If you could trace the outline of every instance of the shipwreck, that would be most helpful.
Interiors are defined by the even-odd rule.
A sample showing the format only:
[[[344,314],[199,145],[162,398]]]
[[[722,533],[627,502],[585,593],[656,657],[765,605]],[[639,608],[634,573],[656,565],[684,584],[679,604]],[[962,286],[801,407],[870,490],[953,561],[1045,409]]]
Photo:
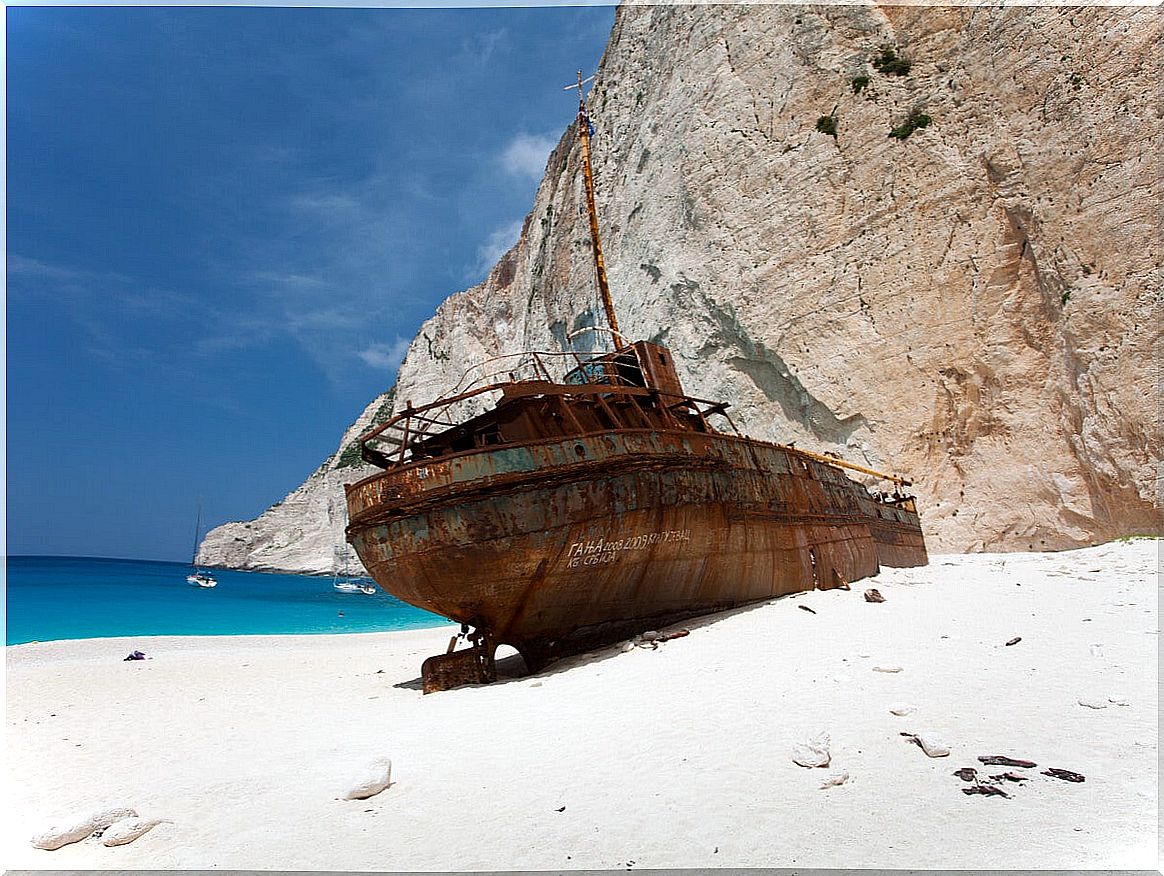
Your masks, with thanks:
[[[686,395],[668,349],[646,341],[627,343],[619,331],[603,262],[590,161],[590,130],[580,76],[578,124],[596,275],[613,349],[600,353],[530,352],[500,357],[475,367],[444,398],[405,409],[359,438],[362,458],[382,470],[345,488],[349,517],[347,537],[374,581],[399,599],[459,622],[468,647],[431,657],[421,666],[425,692],[495,679],[494,653],[502,643],[517,649],[532,672],[559,658],[689,618],[799,591],[835,588],[877,574],[881,566],[918,566],[929,561],[909,480],[806,450],[749,438],[738,431],[723,404]],[[846,471],[881,479],[886,492],[872,492]]]

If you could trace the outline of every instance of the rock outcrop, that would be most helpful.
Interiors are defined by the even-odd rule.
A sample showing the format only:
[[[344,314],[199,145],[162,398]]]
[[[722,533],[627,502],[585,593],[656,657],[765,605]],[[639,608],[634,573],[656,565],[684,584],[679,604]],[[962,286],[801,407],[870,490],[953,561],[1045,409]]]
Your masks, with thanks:
[[[621,7],[589,104],[595,124],[595,173],[607,266],[623,332],[669,345],[689,393],[730,402],[741,429],[757,438],[784,441],[914,477],[931,551],[1059,549],[1162,528],[1157,488],[1160,333],[1160,11],[1154,7],[644,6]],[[393,391],[373,401],[329,460],[288,498],[251,523],[228,524],[211,532],[199,553],[203,562],[236,567],[323,571],[334,565],[345,521],[342,483],[366,475],[351,444],[362,428],[405,402],[433,400],[476,360],[524,348],[561,350],[570,331],[602,320],[593,274],[576,138],[569,130],[552,156],[519,241],[482,284],[447,298],[413,341]]]

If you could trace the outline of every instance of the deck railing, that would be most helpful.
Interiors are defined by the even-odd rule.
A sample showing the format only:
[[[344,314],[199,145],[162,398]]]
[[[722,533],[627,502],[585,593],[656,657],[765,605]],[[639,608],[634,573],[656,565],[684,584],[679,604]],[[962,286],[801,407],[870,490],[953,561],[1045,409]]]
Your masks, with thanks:
[[[732,434],[740,434],[726,412],[727,405],[685,396],[677,396],[642,387],[617,382],[619,377],[615,374],[610,381],[575,385],[541,380],[508,381],[483,385],[416,407],[409,404],[391,419],[367,432],[359,438],[365,460],[384,468],[392,468],[407,464],[417,458],[420,445],[432,437],[457,427],[496,405],[506,396],[540,396],[559,399],[564,413],[563,436],[587,434],[587,430],[578,423],[569,424],[571,404],[593,404],[600,408],[613,429],[660,428],[692,429],[695,423],[707,431],[717,431],[710,418],[719,416]],[[485,432],[477,436],[484,446],[510,444],[499,433],[494,440]],[[624,415],[619,413],[613,401],[626,402]],[[648,409],[657,412],[653,420],[647,413]]]
[[[473,365],[464,372],[447,396],[459,395],[481,386],[527,381],[566,382],[570,375],[583,375],[591,372],[601,379],[574,380],[569,382],[630,384],[620,378],[609,356],[635,356],[634,349],[629,347],[609,354],[587,354],[570,351],[559,352],[527,351],[493,357]]]

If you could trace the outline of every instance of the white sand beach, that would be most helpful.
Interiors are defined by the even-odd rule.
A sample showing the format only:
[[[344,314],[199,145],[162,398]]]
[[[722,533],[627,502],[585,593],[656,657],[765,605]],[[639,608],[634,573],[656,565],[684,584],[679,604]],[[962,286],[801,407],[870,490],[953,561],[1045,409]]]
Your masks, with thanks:
[[[845,591],[807,593],[688,623],[691,634],[650,648],[617,646],[554,665],[538,676],[423,696],[417,683],[422,658],[444,651],[451,630],[336,636],[107,639],[8,646],[5,864],[7,868],[448,870],[691,867],[1158,868],[1158,541],[1134,540],[1066,553],[934,556],[929,567],[884,572]],[[64,815],[118,805],[168,820],[128,845],[107,847],[92,837],[51,852],[31,847],[32,836]],[[340,799],[367,763],[391,757],[393,785],[368,800]],[[1021,773],[1024,782],[1000,781],[1009,797],[963,794],[971,786],[953,773],[974,766],[980,776]],[[827,733],[830,766],[808,769],[792,762],[793,748]],[[932,758],[901,733],[930,734],[949,748],[949,756]],[[1037,762],[1027,769],[981,764],[989,754]],[[1047,767],[1083,774],[1083,783],[1047,776]],[[862,599],[869,586],[884,594],[884,604]],[[135,648],[150,659],[122,661]]]

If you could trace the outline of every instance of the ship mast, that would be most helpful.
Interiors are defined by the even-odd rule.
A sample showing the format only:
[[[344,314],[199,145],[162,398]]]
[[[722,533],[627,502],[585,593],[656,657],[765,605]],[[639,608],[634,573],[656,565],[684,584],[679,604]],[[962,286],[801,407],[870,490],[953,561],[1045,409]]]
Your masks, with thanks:
[[[583,84],[594,79],[594,75],[583,81],[582,72],[578,70],[578,80],[576,85],[566,86],[564,90],[577,88],[579,93],[578,127],[581,143],[587,204],[595,265],[597,282],[608,322],[617,348],[621,336],[610,293],[601,246],[595,200],[593,177],[590,156],[590,124],[585,106],[583,91]]]

